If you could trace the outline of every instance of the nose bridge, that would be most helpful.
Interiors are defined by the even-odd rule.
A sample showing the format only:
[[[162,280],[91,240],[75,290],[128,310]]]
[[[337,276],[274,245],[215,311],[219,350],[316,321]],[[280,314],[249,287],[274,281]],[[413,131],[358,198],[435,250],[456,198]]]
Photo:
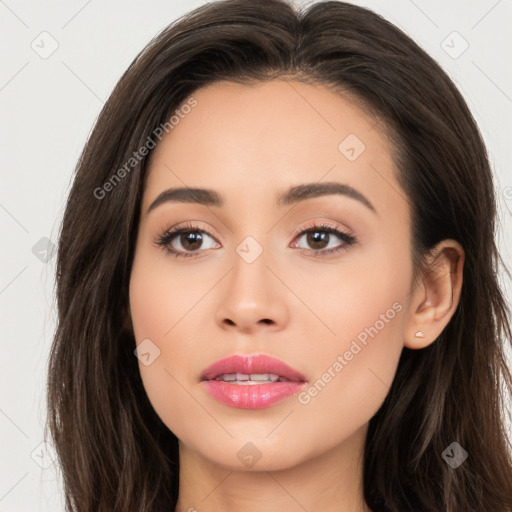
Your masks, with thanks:
[[[232,234],[235,241],[233,258],[232,261],[234,266],[232,276],[243,281],[252,281],[252,279],[264,279],[265,274],[269,272],[265,265],[271,265],[272,256],[270,250],[270,237],[264,216],[254,215],[258,210],[258,206],[254,198],[242,200],[240,197],[240,202],[238,206],[238,220],[235,230]],[[260,199],[260,208],[262,203]]]
[[[268,244],[263,241],[259,242],[254,236],[250,235],[244,238],[235,248],[235,253],[233,256],[233,269],[230,281],[230,286],[233,293],[241,293],[240,298],[246,297],[251,300],[262,300],[269,292],[269,287],[273,286],[269,281],[270,273],[267,267],[271,259]],[[261,240],[262,236],[257,236]]]
[[[247,235],[235,248],[232,260],[232,270],[227,277],[227,282],[217,310],[217,319],[223,325],[237,326],[244,331],[255,329],[258,324],[282,325],[288,316],[283,291],[278,288],[282,286],[267,266],[272,267],[273,258],[269,246],[268,237],[261,235]],[[257,240],[257,236],[262,241]]]

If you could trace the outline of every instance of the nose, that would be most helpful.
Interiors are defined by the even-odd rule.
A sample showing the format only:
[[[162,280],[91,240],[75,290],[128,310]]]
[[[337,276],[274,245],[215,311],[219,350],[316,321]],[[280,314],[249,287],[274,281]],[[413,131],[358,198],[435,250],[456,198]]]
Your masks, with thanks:
[[[258,331],[273,332],[281,330],[285,327],[289,320],[289,311],[287,303],[287,291],[285,285],[276,276],[277,272],[267,266],[266,252],[265,251],[254,261],[249,263],[236,254],[234,258],[233,268],[225,278],[220,298],[216,312],[216,320],[221,329],[237,331],[244,333],[254,333]]]

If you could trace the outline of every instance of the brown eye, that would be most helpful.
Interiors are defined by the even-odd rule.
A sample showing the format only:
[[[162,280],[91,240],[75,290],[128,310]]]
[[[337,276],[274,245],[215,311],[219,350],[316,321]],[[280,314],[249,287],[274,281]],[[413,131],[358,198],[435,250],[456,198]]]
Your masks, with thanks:
[[[331,235],[332,234],[316,230],[308,232],[306,238],[308,245],[315,249],[324,249],[330,240]]]
[[[155,243],[163,249],[168,254],[174,254],[177,258],[182,257],[192,257],[199,256],[203,250],[220,247],[220,245],[211,234],[205,230],[191,224],[185,226],[171,229],[156,238]],[[335,226],[327,224],[322,224],[313,226],[298,233],[295,239],[300,239],[305,237],[307,247],[302,247],[299,245],[292,246],[320,255],[335,253],[346,249],[358,241],[356,237],[350,234],[344,232]]]
[[[319,254],[327,254],[337,252],[355,244],[357,240],[355,236],[345,233],[336,227],[326,224],[312,227],[302,231],[297,235],[297,239],[305,238],[307,247],[298,247],[306,250],[310,250]],[[337,238],[339,242],[335,242]]]
[[[200,248],[203,240],[203,238],[200,232],[186,232],[179,235],[178,239],[184,249],[188,251],[192,251],[196,250]]]
[[[157,238],[156,244],[162,247],[164,251],[177,257],[182,257],[197,256],[202,250],[213,248],[218,244],[210,233],[191,224],[186,226],[169,230]],[[209,239],[211,241],[208,246]]]

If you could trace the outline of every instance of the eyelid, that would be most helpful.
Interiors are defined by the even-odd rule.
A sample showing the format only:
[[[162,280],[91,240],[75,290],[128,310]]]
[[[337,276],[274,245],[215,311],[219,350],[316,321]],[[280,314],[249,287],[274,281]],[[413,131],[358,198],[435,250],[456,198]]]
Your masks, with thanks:
[[[292,236],[294,238],[308,230],[316,228],[319,229],[322,227],[340,231],[344,234],[355,237],[355,234],[347,227],[343,228],[332,222],[328,221],[315,219],[310,221],[308,225],[297,228]],[[213,238],[218,242],[217,237],[209,228],[201,227],[201,224],[192,224],[196,222],[200,223],[202,221],[185,221],[169,228],[163,228],[158,231],[165,235],[167,234],[177,232],[181,230],[189,229],[192,231],[203,231]]]
[[[310,224],[299,228],[298,227],[293,236],[295,237],[299,235],[304,233],[304,232],[314,228],[318,229],[325,228],[330,229],[341,232],[349,236],[355,236],[352,231],[347,228],[344,229],[336,224],[329,221],[315,219],[315,220],[310,221]]]

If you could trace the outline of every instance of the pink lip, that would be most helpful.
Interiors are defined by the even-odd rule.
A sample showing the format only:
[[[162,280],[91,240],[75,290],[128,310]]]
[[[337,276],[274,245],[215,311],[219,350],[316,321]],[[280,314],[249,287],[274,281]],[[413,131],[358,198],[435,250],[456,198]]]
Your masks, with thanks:
[[[200,378],[203,386],[213,397],[222,403],[234,407],[248,409],[259,409],[268,407],[300,391],[306,385],[306,378],[299,372],[278,359],[264,355],[235,355],[220,360],[210,366],[203,371]],[[250,385],[243,385],[213,380],[223,374],[235,374],[233,373],[254,374],[262,374],[269,373],[278,375],[289,380],[291,382],[278,382]]]
[[[278,375],[292,381],[306,381],[305,377],[299,372],[278,359],[261,354],[257,355],[235,355],[224,358],[214,363],[203,371],[200,378],[202,380],[211,380],[223,374],[243,373],[244,374],[259,374],[270,373]]]

